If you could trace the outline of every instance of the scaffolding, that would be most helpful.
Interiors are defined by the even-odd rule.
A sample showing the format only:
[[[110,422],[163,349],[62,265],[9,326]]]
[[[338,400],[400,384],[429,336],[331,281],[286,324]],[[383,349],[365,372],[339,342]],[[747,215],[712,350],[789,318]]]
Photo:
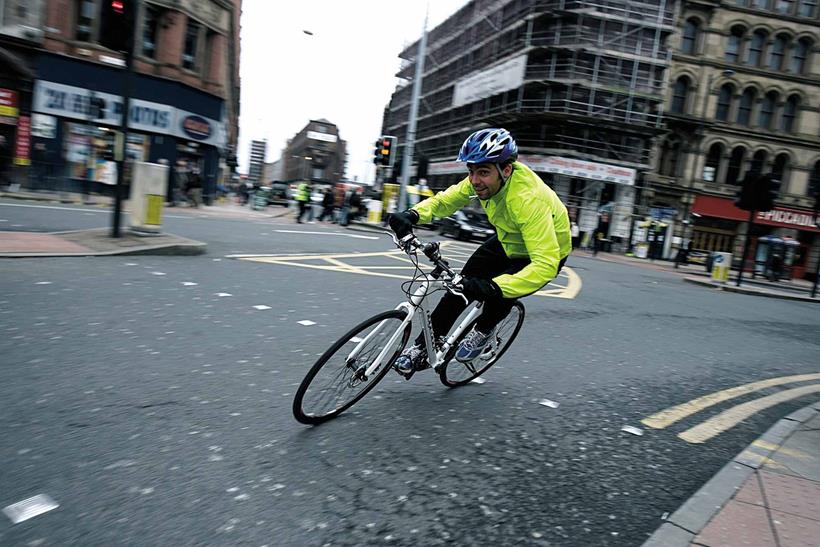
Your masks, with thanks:
[[[429,33],[416,137],[416,150],[432,162],[450,160],[468,133],[481,125],[502,125],[511,130],[524,154],[562,155],[647,170],[653,138],[661,132],[667,68],[672,57],[665,43],[675,27],[674,0],[596,0],[591,2],[572,0],[473,0]],[[459,105],[454,99],[457,83],[479,72],[524,57],[524,77],[518,86]],[[383,122],[383,133],[402,135],[406,132],[412,86],[403,83],[394,91]],[[397,75],[409,82],[414,72],[418,43],[409,45],[401,54],[402,64]]]

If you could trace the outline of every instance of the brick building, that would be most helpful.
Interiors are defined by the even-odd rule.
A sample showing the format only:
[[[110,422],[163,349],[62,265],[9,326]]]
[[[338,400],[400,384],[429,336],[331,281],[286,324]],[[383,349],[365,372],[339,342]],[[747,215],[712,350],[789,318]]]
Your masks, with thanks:
[[[163,159],[174,165],[179,159],[197,164],[204,176],[204,195],[212,194],[215,187],[234,167],[239,113],[239,23],[242,0],[143,0],[137,4],[134,61],[135,74],[129,117],[128,158],[155,162]],[[81,191],[102,191],[113,181],[112,158],[115,130],[121,122],[124,54],[105,47],[106,15],[113,5],[111,0],[21,0],[17,3],[40,11],[39,41],[43,47],[29,54],[29,67],[35,78],[31,95],[32,137],[31,164],[26,183],[32,187]]]

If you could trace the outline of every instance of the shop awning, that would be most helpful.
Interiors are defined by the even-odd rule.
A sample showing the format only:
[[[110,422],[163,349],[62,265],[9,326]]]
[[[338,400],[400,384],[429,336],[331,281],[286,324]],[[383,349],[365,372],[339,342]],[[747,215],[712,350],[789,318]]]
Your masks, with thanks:
[[[781,207],[777,207],[773,210],[768,212],[758,212],[755,216],[755,223],[760,224],[820,233],[820,229],[814,224],[813,211]],[[735,207],[732,199],[711,196],[697,195],[691,212],[704,216],[747,222],[749,216],[748,212]]]

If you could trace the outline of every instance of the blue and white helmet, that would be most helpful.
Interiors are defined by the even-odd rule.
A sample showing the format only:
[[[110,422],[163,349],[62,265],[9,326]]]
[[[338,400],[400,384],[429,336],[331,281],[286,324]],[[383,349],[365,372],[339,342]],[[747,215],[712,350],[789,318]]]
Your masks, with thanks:
[[[502,128],[490,128],[477,131],[468,137],[463,144],[456,161],[470,163],[502,163],[518,154],[518,148],[516,142],[508,131]]]

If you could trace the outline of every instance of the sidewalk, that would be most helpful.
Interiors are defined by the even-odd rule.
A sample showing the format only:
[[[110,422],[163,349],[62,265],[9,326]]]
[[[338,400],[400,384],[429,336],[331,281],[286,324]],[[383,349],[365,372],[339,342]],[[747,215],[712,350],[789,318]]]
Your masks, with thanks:
[[[135,234],[123,227],[120,238],[111,237],[109,228],[96,229],[49,233],[21,232],[0,232],[0,258],[20,258],[127,255],[196,255],[205,253],[207,247],[205,243],[166,233],[148,236]]]
[[[799,546],[814,547],[820,545],[820,402],[808,406],[780,420],[770,430],[739,454],[688,500],[644,543],[644,547],[732,546],[787,547]]]

